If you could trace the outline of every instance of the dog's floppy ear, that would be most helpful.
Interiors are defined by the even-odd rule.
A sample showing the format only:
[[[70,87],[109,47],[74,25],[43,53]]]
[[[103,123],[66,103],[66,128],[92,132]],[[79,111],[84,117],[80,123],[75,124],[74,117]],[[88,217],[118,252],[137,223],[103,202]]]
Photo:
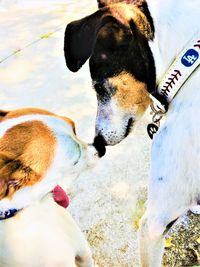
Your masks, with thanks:
[[[112,17],[107,15],[108,9],[102,9],[89,16],[77,21],[72,22],[67,25],[65,33],[64,48],[66,63],[69,69],[74,72],[78,71],[90,56],[91,56],[95,43],[99,29],[108,22],[113,19]]]
[[[66,63],[69,69],[74,72],[78,71],[81,67],[91,55],[93,51],[99,30],[107,23],[111,21],[117,21],[125,26],[130,27],[130,22],[134,21],[136,25],[139,30],[147,39],[151,39],[151,27],[145,15],[135,6],[124,4],[114,4],[100,9],[91,15],[84,18],[80,20],[72,22],[67,25],[65,33],[64,48]]]
[[[9,177],[11,173],[11,169],[9,168],[10,171],[9,172],[7,168],[5,168],[5,166],[9,166],[10,164],[13,160],[15,156],[11,153],[6,151],[2,151],[4,152],[0,152],[0,199],[1,199],[7,195],[9,190],[8,187],[9,187],[8,184]]]
[[[21,159],[20,158],[16,158],[15,159],[16,155],[3,151],[5,152],[0,152],[0,200],[5,197],[11,197],[15,191],[20,189],[21,188],[26,185],[31,185],[35,183],[35,181],[39,180],[40,179],[40,175],[36,174],[30,167],[24,165]]]

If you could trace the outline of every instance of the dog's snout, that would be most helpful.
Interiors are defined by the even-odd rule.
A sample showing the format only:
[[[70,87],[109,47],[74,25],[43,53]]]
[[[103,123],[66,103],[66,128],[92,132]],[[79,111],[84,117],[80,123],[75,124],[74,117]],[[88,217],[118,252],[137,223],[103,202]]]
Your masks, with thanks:
[[[104,156],[106,152],[106,147],[105,149],[106,143],[106,142],[102,135],[97,135],[94,139],[94,140],[93,144],[96,149],[98,153],[99,157],[103,157]]]

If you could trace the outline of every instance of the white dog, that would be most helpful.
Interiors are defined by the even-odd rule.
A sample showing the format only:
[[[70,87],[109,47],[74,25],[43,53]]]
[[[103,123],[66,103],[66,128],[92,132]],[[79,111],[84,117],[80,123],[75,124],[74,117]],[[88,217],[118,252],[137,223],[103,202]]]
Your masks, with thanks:
[[[163,250],[164,235],[172,223],[192,206],[198,204],[200,200],[200,125],[199,121],[200,109],[200,68],[198,68],[200,54],[200,45],[199,0],[123,0],[98,0],[99,10],[93,14],[82,19],[68,24],[65,35],[65,57],[68,68],[73,71],[77,71],[90,56],[90,70],[94,88],[97,94],[98,108],[96,123],[96,142],[104,140],[105,145],[115,145],[125,138],[129,133],[134,123],[144,112],[152,102],[151,94],[153,95],[166,106],[168,105],[165,122],[153,140],[150,175],[148,193],[147,211],[142,220],[140,231],[140,247],[141,263],[143,267],[160,267],[162,258]],[[174,97],[174,87],[181,87]],[[184,49],[186,49],[181,56],[177,56]],[[178,63],[171,65],[176,58]],[[159,90],[156,91],[156,85],[160,85]],[[196,70],[189,74],[189,69]],[[186,47],[189,42],[191,47]]]
[[[70,175],[90,166],[94,165],[98,158],[98,152],[93,145],[88,145],[79,140],[76,136],[74,123],[70,119],[56,115],[47,111],[36,109],[21,109],[12,111],[1,111],[0,114],[0,267],[94,267],[90,249],[82,233],[68,212],[54,201],[51,190],[60,182],[69,184]]]

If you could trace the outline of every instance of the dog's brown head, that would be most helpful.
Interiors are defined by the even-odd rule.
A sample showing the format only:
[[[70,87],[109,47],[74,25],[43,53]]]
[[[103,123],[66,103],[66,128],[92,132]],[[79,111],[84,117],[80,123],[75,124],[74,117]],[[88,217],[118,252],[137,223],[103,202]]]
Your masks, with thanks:
[[[68,68],[72,71],[78,71],[88,58],[90,58],[90,70],[94,88],[96,91],[98,103],[98,107],[96,123],[96,135],[102,137],[107,145],[112,145],[117,144],[128,135],[134,122],[146,109],[150,102],[149,93],[155,89],[155,69],[154,62],[148,42],[153,39],[154,33],[153,21],[148,10],[147,3],[143,0],[133,0],[128,3],[118,3],[110,4],[111,1],[100,0],[99,5],[100,9],[93,14],[80,20],[72,22],[67,25],[65,36],[65,44],[64,48],[66,61]]]

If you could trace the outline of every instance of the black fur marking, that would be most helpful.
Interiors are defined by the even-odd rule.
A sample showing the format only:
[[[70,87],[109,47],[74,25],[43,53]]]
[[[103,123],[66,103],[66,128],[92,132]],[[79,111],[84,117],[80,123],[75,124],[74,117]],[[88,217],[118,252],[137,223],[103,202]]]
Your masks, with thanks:
[[[130,118],[128,122],[127,129],[126,127],[126,132],[124,136],[125,137],[127,137],[131,131],[131,129],[133,125],[133,122],[134,124],[133,118]]]
[[[103,86],[105,85],[104,82],[106,81],[102,80],[101,82],[95,83],[94,88],[96,92],[97,98],[102,104],[106,104],[107,102],[111,100],[112,96],[115,94],[116,90],[114,87],[110,86],[108,87],[110,88],[106,88],[109,86]]]

